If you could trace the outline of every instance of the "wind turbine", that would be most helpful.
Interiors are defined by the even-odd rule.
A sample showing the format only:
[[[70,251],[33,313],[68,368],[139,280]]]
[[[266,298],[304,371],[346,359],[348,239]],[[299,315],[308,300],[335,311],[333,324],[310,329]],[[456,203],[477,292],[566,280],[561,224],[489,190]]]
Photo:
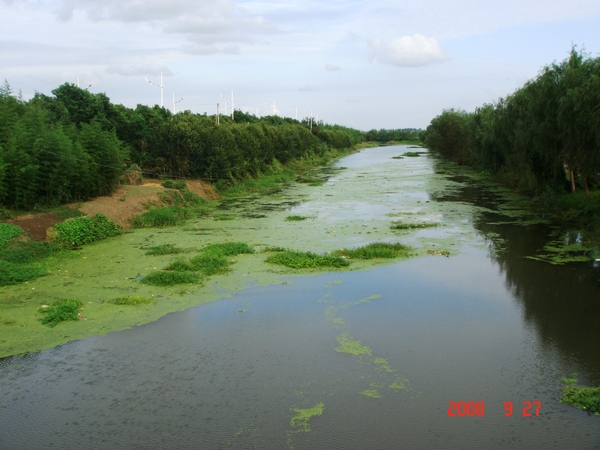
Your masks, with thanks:
[[[175,100],[175,94],[173,91],[172,107],[172,111],[174,115],[175,113],[175,104],[180,102],[183,101],[184,98],[183,97],[176,101]]]
[[[163,80],[163,71],[161,71],[160,74],[160,85],[156,85],[146,78],[145,79],[147,82],[153,86],[160,88],[160,103],[161,109],[163,106],[163,90],[165,86],[164,87]]]

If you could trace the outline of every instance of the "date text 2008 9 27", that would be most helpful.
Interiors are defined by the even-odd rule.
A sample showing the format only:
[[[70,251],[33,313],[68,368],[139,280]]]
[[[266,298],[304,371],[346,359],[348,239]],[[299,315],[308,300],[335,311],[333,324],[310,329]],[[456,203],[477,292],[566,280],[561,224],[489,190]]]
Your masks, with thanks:
[[[485,416],[485,402],[448,401],[448,417],[481,416]],[[541,408],[541,401],[526,401],[522,403],[522,409],[521,407],[522,416],[527,417],[539,416]],[[515,409],[513,403],[509,401],[504,402],[504,416],[512,416]]]

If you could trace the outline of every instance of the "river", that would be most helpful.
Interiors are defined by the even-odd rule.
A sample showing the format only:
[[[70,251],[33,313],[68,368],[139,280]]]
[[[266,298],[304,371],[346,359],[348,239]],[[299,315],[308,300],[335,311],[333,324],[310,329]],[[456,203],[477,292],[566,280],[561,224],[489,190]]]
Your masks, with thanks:
[[[600,418],[559,402],[561,379],[575,373],[581,384],[600,385],[600,286],[598,270],[589,262],[554,265],[533,258],[551,238],[567,233],[522,216],[510,204],[507,193],[461,173],[461,169],[424,154],[394,158],[410,150],[405,145],[362,150],[315,174],[326,182],[321,186],[294,185],[273,198],[223,202],[222,213],[247,218],[244,222],[223,225],[240,231],[252,245],[273,244],[324,251],[381,240],[409,244],[420,250],[418,257],[385,265],[356,266],[356,270],[328,272],[306,276],[280,271],[277,284],[249,283],[246,289],[223,293],[222,299],[165,315],[157,321],[125,330],[73,341],[47,351],[0,360],[0,449],[62,448],[67,449],[163,448],[350,449],[600,448]],[[303,215],[311,219],[270,227],[273,216]],[[420,229],[389,230],[394,221],[439,225]]]

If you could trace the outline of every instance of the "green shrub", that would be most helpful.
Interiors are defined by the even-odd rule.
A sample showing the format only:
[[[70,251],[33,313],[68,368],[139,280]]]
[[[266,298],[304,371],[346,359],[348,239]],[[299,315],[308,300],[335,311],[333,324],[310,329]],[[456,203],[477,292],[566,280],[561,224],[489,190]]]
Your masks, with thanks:
[[[175,254],[182,253],[184,250],[180,248],[176,248],[173,244],[162,244],[164,245],[154,246],[150,248],[146,251],[146,255],[154,255],[152,256],[162,255]]]
[[[113,236],[120,235],[122,232],[118,225],[111,221],[105,216],[101,214],[96,214],[95,216],[89,217],[81,217],[67,220],[56,225],[49,233],[49,237],[55,242],[68,247],[78,247],[82,245],[101,240]]]
[[[299,269],[325,267],[342,267],[350,265],[348,261],[338,256],[324,256],[309,252],[302,252],[287,250],[286,251],[274,254],[267,257],[266,262],[282,265],[292,268]]]
[[[163,227],[181,225],[188,219],[192,217],[192,213],[181,206],[173,205],[171,206],[166,206],[153,208],[134,218],[133,222],[133,226],[138,227]]]
[[[154,271],[149,274],[140,281],[145,284],[156,286],[171,286],[179,284],[189,284],[200,283],[202,279],[201,275],[194,272],[182,271]]]
[[[13,224],[5,223],[0,223],[0,250],[6,247],[13,242],[16,237],[20,236],[25,234],[24,230],[18,226]]]
[[[171,271],[175,271],[179,272],[188,271],[192,272],[199,271],[191,263],[190,261],[182,258],[179,258],[169,264],[164,270]]]
[[[47,270],[42,266],[38,264],[19,264],[4,260],[0,260],[0,285],[2,286],[13,285],[38,278],[47,274]]]
[[[186,184],[185,180],[165,180],[162,184],[162,186],[166,188],[173,189],[182,190],[187,188],[187,184]]]
[[[74,299],[66,299],[62,300],[58,300],[48,307],[42,307],[37,310],[45,316],[42,319],[42,324],[52,327],[56,326],[59,323],[65,321],[71,321],[78,320],[78,311],[83,304],[80,300]]]
[[[378,242],[376,243],[372,243],[366,246],[350,249],[344,249],[333,252],[334,255],[358,259],[365,259],[386,258],[390,259],[408,255],[412,248],[399,243],[393,243],[395,244]]]
[[[155,299],[146,297],[139,296],[126,296],[120,297],[114,299],[109,302],[117,305],[130,305],[134,306],[152,303]]]
[[[238,242],[228,242],[224,243],[211,244],[205,247],[204,251],[224,256],[236,256],[240,254],[253,254],[255,250],[246,243]]]

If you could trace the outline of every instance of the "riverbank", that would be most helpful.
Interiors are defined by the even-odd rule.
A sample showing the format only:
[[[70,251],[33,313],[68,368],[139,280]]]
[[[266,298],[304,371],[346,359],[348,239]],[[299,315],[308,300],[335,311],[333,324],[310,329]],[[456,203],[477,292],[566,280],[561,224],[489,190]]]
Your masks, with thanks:
[[[129,229],[123,235],[85,246],[77,251],[50,255],[43,264],[47,267],[47,275],[21,284],[3,287],[0,296],[0,356],[39,351],[76,339],[123,329],[153,321],[167,313],[214,300],[251,285],[276,283],[282,275],[300,272],[266,263],[264,250],[275,247],[291,247],[320,253],[338,249],[333,242],[326,244],[326,238],[309,246],[301,241],[310,237],[313,219],[296,246],[291,244],[298,239],[297,232],[300,226],[281,217],[281,212],[300,202],[326,181],[332,168],[325,167],[315,175],[305,175],[317,165],[326,164],[351,152],[335,151],[316,159],[305,159],[283,167],[277,167],[261,177],[221,188],[219,201],[216,191],[205,185],[192,181],[187,183],[207,200],[198,213],[200,217],[179,227],[165,228]],[[233,241],[249,243],[258,253],[231,258],[227,274],[205,278],[202,282],[162,288],[145,285],[140,281],[151,272],[163,269],[177,257],[192,257],[208,245]],[[141,212],[140,205],[154,204],[163,187],[146,182],[144,187],[130,187],[114,195],[78,206],[88,213],[103,213],[126,226],[134,212]],[[40,308],[62,299],[77,299],[83,303],[77,321],[61,323],[53,329],[42,325]],[[151,248],[171,245],[181,251],[181,255],[168,254],[152,255]],[[54,225],[57,218],[48,221],[49,213],[44,213],[38,223],[38,234],[40,223]],[[141,303],[132,302],[122,299],[133,296],[144,299]],[[352,270],[374,263],[362,262],[353,265]],[[32,216],[23,220],[36,221]]]

